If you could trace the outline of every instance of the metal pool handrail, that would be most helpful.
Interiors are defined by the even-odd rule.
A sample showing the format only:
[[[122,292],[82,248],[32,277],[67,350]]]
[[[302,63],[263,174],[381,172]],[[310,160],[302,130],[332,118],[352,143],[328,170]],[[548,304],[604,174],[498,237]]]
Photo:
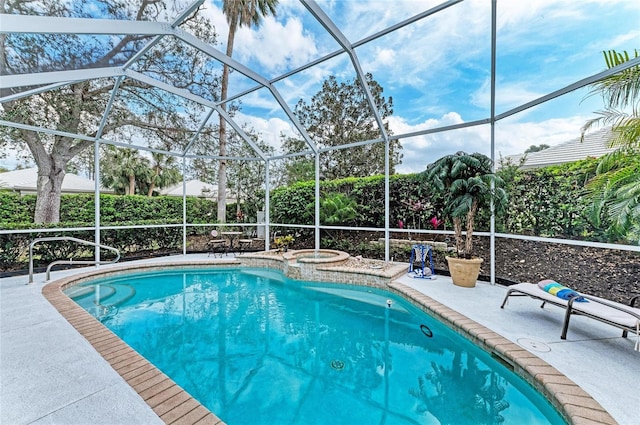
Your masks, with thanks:
[[[29,250],[29,284],[33,283],[33,248],[36,243],[46,241],[71,241],[86,245],[94,246],[113,251],[117,254],[115,260],[106,261],[84,260],[56,260],[48,265],[46,271],[46,280],[50,280],[50,271],[53,266],[61,264],[93,264],[97,265],[104,264],[111,264],[117,262],[120,258],[120,254],[118,249],[108,246],[72,237],[64,236],[60,237],[49,237],[37,238],[30,243]]]

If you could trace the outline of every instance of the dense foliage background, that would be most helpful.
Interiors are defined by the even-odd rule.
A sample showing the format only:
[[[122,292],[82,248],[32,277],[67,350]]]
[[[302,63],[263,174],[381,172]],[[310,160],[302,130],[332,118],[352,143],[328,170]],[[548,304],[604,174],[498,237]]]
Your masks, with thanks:
[[[497,232],[606,242],[632,243],[632,233],[627,240],[610,231],[606,216],[594,217],[593,204],[584,188],[596,172],[597,160],[590,159],[573,163],[533,170],[519,170],[516,166],[505,165],[498,173],[504,178],[510,206],[496,220]],[[114,228],[100,230],[102,243],[119,249],[124,256],[152,252],[180,252],[182,245],[182,198],[165,196],[151,197],[135,195],[100,195],[101,225]],[[0,261],[4,270],[26,267],[28,244],[36,237],[64,235],[93,240],[95,206],[93,194],[63,195],[60,212],[61,222],[56,225],[34,225],[35,195],[20,196],[12,192],[0,192],[0,228],[17,232],[0,236]],[[384,228],[384,176],[321,181],[321,225]],[[390,209],[389,222],[391,228],[436,230],[451,229],[450,224],[442,220],[443,197],[424,183],[424,173],[395,175],[390,178]],[[273,190],[270,199],[272,223],[314,225],[315,182],[301,182]],[[343,249],[355,255],[379,258],[384,252],[383,246],[369,243],[377,240],[379,232],[330,230],[322,230],[322,247]],[[91,256],[92,251],[66,243],[49,243],[36,246],[36,258],[41,264],[62,258]],[[186,203],[186,219],[189,224],[215,224],[216,202],[208,199],[189,197]],[[296,233],[296,248],[313,247],[313,230],[300,228],[278,229],[279,233]],[[264,206],[246,202],[241,206],[244,216],[241,222],[256,223],[256,213]],[[60,228],[77,227],[88,229],[74,232],[33,232],[19,233],[21,229]],[[476,225],[476,231],[489,231],[489,210],[481,210]],[[188,228],[188,238],[207,235],[212,226],[194,226]],[[236,205],[228,205],[227,226],[239,223],[236,216]],[[142,224],[145,228],[125,228]],[[199,250],[191,245],[187,250]]]

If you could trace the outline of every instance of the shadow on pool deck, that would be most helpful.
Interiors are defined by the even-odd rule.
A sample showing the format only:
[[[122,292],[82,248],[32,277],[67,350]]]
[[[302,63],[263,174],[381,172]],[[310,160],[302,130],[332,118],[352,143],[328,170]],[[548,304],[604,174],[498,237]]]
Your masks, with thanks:
[[[42,295],[44,275],[36,275],[35,284],[27,285],[27,276],[0,279],[0,424],[54,423],[59,424],[159,424],[164,422],[144,400],[110,365],[56,310]],[[528,298],[512,299],[504,311],[499,307],[506,290],[502,287],[479,282],[476,288],[453,287],[448,277],[439,276],[436,280],[401,278],[400,282],[455,310],[533,353],[567,376],[595,399],[621,425],[637,424],[637,390],[640,379],[640,353],[633,351],[633,339],[623,339],[617,329],[583,317],[574,318],[566,341],[559,338],[564,311],[552,306],[540,310],[539,303]],[[183,260],[212,260],[205,255],[170,256],[172,262]],[[53,272],[52,277],[56,279],[95,269]],[[157,258],[139,263],[165,262],[168,258]],[[215,417],[208,417],[208,423],[215,423]]]

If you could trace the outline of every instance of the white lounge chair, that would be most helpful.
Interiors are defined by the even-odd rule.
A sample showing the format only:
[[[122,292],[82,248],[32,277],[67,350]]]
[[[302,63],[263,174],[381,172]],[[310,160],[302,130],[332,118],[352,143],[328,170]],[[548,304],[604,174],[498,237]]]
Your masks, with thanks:
[[[504,308],[510,296],[526,296],[543,301],[541,308],[547,303],[555,305],[566,309],[561,339],[566,339],[571,315],[582,315],[619,328],[623,330],[622,337],[626,338],[628,332],[635,333],[637,338],[634,349],[640,352],[640,308],[633,307],[640,296],[636,296],[631,299],[629,305],[626,305],[601,298],[582,293],[578,294],[589,302],[577,302],[575,298],[565,300],[541,289],[537,284],[527,283],[520,283],[508,287],[507,293],[500,308]]]

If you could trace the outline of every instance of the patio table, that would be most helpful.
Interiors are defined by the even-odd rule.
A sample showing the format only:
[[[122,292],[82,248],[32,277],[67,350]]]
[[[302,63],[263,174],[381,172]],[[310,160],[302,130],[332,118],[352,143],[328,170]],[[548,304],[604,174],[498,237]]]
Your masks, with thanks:
[[[235,242],[239,237],[241,234],[242,236],[242,232],[238,231],[223,231],[219,233],[229,240],[229,249],[231,252],[234,248],[234,244]]]

